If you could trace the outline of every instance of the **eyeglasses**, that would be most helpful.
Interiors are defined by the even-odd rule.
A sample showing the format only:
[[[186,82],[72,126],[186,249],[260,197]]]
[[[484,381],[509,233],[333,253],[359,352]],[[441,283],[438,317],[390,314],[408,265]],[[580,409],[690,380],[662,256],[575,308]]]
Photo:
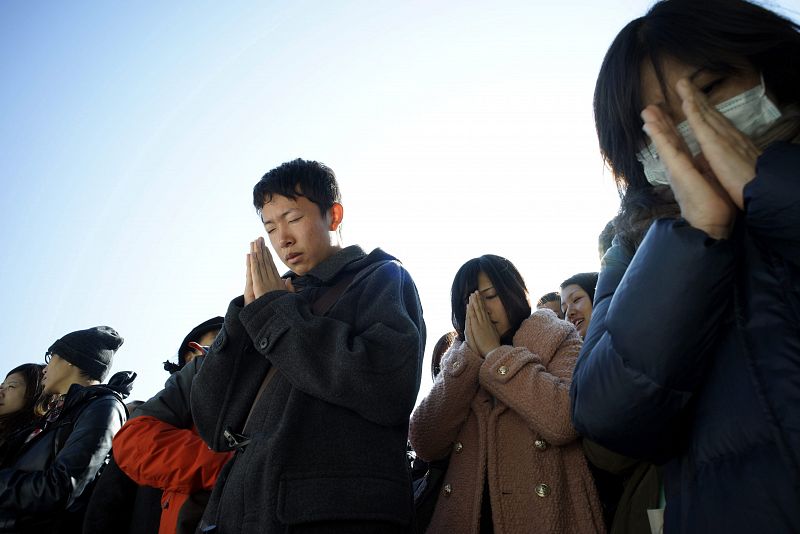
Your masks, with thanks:
[[[45,364],[49,364],[52,358],[53,354],[49,351],[48,350],[45,354],[44,358]]]

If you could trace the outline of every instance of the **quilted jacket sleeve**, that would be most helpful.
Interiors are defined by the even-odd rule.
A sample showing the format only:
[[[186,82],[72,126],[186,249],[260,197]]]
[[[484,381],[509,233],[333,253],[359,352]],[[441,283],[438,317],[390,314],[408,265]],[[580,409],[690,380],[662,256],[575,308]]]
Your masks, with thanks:
[[[591,324],[575,369],[571,391],[573,422],[579,433],[618,453],[659,462],[672,456],[674,438],[680,434],[683,411],[703,381],[708,368],[709,349],[714,340],[732,293],[733,275],[733,245],[725,240],[716,241],[681,220],[659,220],[652,225],[635,257],[619,245],[612,246],[606,255],[598,281]]]
[[[193,381],[201,366],[204,359],[201,355],[188,363],[179,371],[171,375],[165,383],[165,387],[150,399],[138,407],[132,417],[145,416],[151,416],[178,428],[188,429],[194,426],[191,411],[190,399]]]
[[[211,451],[194,430],[177,428],[156,418],[148,416],[141,416],[133,419],[124,425],[113,441],[113,451],[114,457],[121,470],[138,484],[181,493],[192,493],[204,489],[208,490],[212,489],[218,474],[232,454]]]
[[[770,248],[796,266],[800,266],[800,146],[782,142],[770,145],[757,161],[756,176],[744,189],[745,209],[745,220],[749,230],[763,243],[767,243]]]

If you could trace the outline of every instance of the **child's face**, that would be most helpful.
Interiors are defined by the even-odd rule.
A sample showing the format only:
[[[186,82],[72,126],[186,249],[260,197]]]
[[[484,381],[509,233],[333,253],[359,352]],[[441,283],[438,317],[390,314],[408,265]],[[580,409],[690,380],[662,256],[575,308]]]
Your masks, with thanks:
[[[299,196],[293,199],[280,195],[273,195],[272,199],[262,206],[262,220],[273,249],[287,267],[296,274],[302,276],[340,249],[332,239],[331,233],[335,228],[330,212],[323,217],[318,206],[303,196]]]

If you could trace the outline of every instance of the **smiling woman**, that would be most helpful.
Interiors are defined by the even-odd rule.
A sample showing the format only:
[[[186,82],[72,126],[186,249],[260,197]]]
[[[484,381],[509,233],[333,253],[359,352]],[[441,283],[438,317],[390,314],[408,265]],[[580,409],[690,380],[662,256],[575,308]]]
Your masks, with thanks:
[[[575,326],[583,339],[590,325],[594,298],[598,277],[598,272],[577,273],[561,283],[561,307],[564,318]]]

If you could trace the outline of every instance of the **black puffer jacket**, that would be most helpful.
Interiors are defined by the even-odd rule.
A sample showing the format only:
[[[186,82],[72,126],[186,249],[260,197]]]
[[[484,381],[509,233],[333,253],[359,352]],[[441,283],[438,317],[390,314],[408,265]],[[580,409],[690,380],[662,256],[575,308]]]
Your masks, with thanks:
[[[572,379],[573,422],[580,433],[621,454],[667,464],[664,475],[666,497],[665,532],[706,533],[800,532],[800,258],[800,146],[780,142],[768,148],[757,162],[757,177],[744,188],[745,206],[729,239],[716,241],[679,219],[654,222],[636,255],[616,244],[607,252],[598,282],[591,324]]]
[[[83,512],[94,481],[105,462],[111,447],[112,438],[126,420],[127,412],[123,400],[130,392],[135,373],[122,372],[113,375],[108,384],[85,387],[75,384],[71,386],[58,419],[47,424],[43,430],[26,444],[12,467],[0,470],[0,532],[27,532],[48,533],[81,532]]]

